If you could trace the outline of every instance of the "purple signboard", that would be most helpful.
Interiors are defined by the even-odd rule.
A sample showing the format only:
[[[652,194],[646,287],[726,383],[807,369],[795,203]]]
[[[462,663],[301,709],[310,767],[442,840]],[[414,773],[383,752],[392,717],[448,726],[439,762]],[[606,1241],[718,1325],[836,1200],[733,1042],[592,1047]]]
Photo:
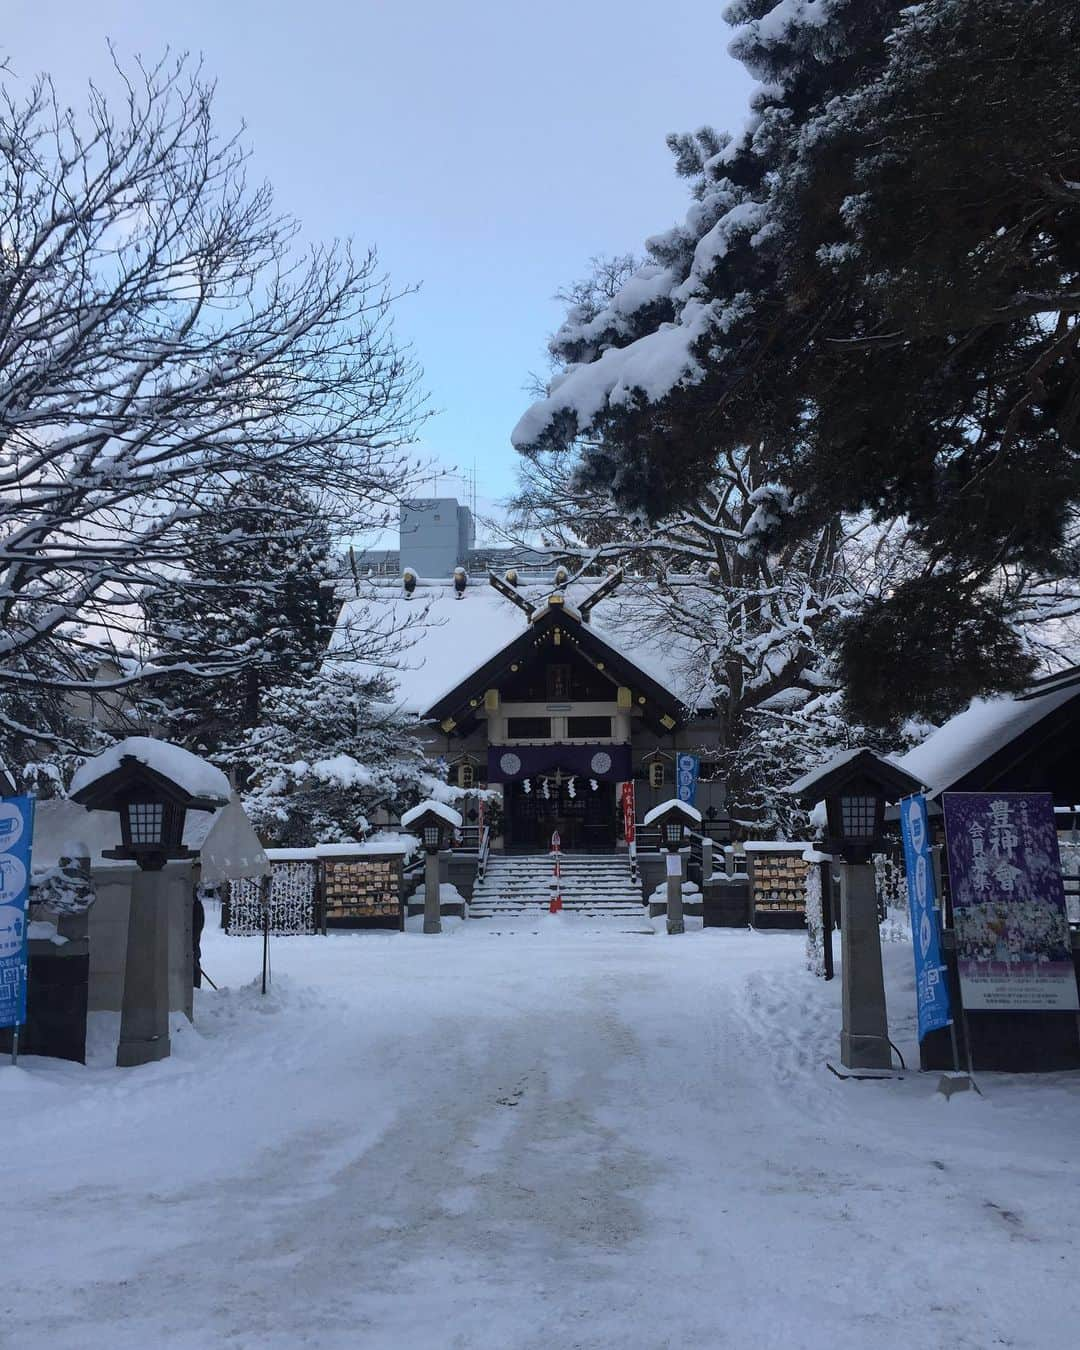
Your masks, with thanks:
[[[1068,925],[1052,796],[1048,793],[945,793],[943,799],[959,973],[964,1006],[973,1010],[1018,1010],[1073,1011],[1080,1007]]]

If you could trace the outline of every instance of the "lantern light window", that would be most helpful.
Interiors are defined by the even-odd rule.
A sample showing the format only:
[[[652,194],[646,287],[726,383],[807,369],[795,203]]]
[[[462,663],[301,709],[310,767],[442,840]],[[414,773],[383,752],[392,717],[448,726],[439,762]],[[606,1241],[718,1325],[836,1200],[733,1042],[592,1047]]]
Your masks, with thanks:
[[[153,846],[161,843],[163,838],[164,806],[162,802],[133,802],[128,804],[128,818],[130,834],[130,842],[132,846]]]
[[[863,795],[843,795],[841,799],[842,832],[845,839],[856,841],[874,840],[877,833],[877,814],[878,800],[875,796]]]
[[[429,848],[435,848],[439,847],[441,831],[437,825],[425,825],[423,830],[425,846]]]

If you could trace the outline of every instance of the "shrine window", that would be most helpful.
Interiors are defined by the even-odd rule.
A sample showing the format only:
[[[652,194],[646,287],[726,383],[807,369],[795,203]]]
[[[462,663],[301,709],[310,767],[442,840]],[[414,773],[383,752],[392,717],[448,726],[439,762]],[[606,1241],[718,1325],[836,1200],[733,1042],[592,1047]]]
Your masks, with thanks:
[[[508,738],[513,739],[536,739],[545,740],[551,738],[552,723],[550,718],[544,717],[509,717],[508,722]]]
[[[612,734],[612,718],[604,716],[572,716],[567,719],[567,734],[570,739],[582,739],[595,740],[610,739]]]
[[[549,701],[566,700],[572,698],[572,668],[570,664],[554,664],[547,667],[547,697]]]

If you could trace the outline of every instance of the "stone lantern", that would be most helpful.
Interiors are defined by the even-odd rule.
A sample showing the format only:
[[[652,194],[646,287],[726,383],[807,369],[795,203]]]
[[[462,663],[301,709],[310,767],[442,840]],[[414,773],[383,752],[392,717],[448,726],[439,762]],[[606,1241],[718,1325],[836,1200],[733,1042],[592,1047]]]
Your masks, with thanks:
[[[827,828],[822,848],[842,860],[841,870],[843,1021],[841,1041],[841,1063],[851,1069],[889,1070],[892,1064],[887,1022],[875,876],[871,858],[883,845],[885,806],[922,789],[920,783],[899,767],[866,748],[847,751],[795,782],[787,791],[810,809],[824,802]]]
[[[214,811],[230,799],[229,782],[219,770],[182,748],[147,737],[130,737],[82,765],[73,777],[69,797],[90,810],[114,811],[119,814],[122,843],[102,856],[136,862],[139,869],[133,879],[128,925],[118,1067],[133,1066],[169,1056],[170,893],[178,888],[185,903],[191,898],[190,866],[178,877],[174,868],[162,875],[167,861],[187,862],[196,855],[182,843],[187,810]]]
[[[681,853],[692,827],[701,825],[702,815],[696,808],[674,797],[658,805],[648,812],[643,819],[643,827],[657,827],[660,833],[661,845],[667,852],[667,931],[671,936],[685,932],[682,889],[683,867]]]
[[[429,799],[404,813],[401,819],[402,828],[420,834],[426,854],[424,915],[423,930],[425,934],[441,933],[440,886],[440,854],[445,848],[450,834],[462,827],[463,819],[460,813],[444,804]]]

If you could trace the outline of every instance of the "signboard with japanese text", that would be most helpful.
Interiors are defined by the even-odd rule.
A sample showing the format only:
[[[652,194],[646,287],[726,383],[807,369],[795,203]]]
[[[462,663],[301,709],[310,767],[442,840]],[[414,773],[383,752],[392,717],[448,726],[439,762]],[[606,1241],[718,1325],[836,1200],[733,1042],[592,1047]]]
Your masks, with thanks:
[[[920,793],[903,800],[900,805],[900,820],[905,860],[915,966],[919,1041],[930,1032],[948,1026],[952,1020],[944,964],[941,959],[939,923],[936,911],[936,891],[932,861],[926,800]]]
[[[695,805],[700,768],[700,758],[696,755],[679,752],[676,757],[676,770],[677,796],[679,800],[691,805]]]
[[[1052,797],[1049,793],[945,793],[943,799],[959,973],[964,1006],[973,1010],[1076,1011],[1080,1006],[1069,932]]]
[[[633,843],[635,839],[635,785],[631,780],[623,783],[621,793],[621,802],[623,818],[623,826],[624,838],[628,844]]]
[[[28,963],[28,912],[33,824],[33,797],[21,796],[0,799],[0,1027],[17,1027],[25,1023]]]

